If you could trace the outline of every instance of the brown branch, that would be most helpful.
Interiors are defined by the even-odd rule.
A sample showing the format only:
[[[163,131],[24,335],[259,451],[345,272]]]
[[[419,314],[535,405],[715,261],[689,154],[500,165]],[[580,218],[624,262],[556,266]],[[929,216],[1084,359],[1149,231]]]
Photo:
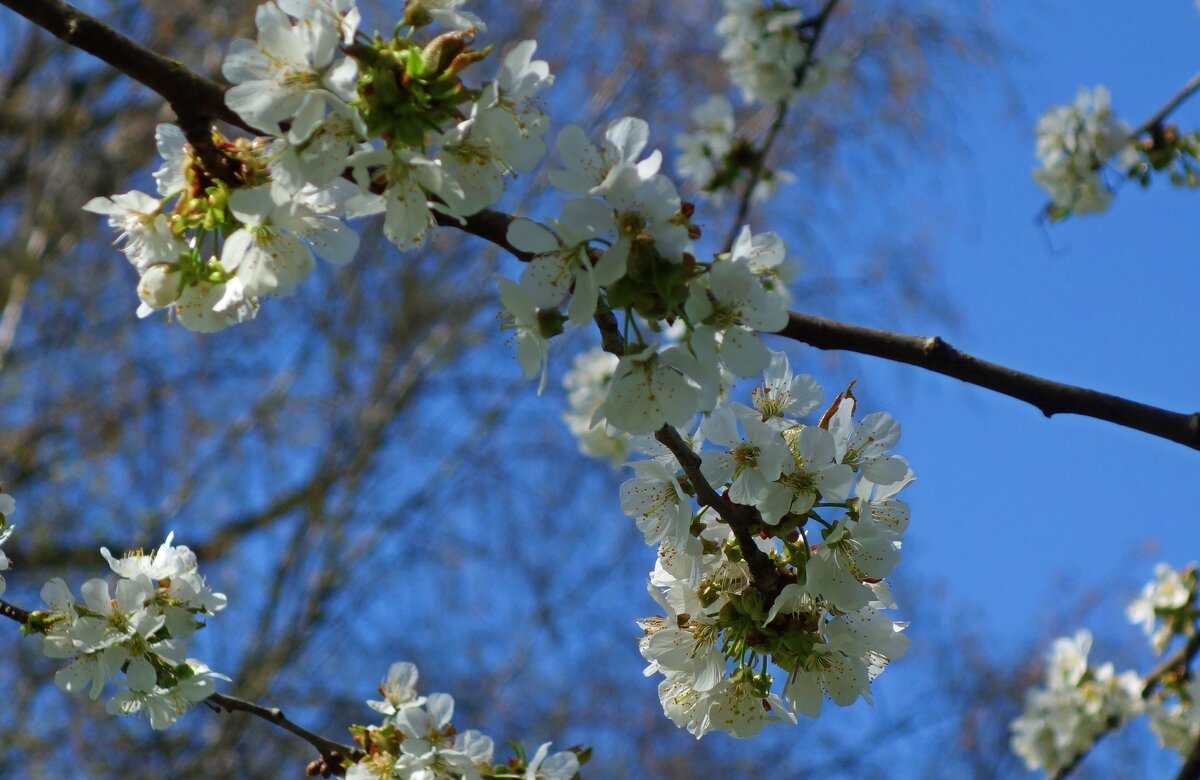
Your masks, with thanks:
[[[0,599],[0,616],[5,617],[24,625],[28,623],[31,613],[21,608]]]
[[[136,43],[99,20],[59,0],[0,0],[2,4],[50,32],[68,44],[89,53],[146,86],[167,100],[178,116],[190,115],[220,120],[241,128],[252,131],[239,116],[224,104],[224,89],[221,85],[190,70],[180,62],[165,57]]]
[[[773,562],[754,542],[753,533],[761,525],[761,516],[755,507],[737,504],[715,490],[701,471],[701,457],[691,449],[677,430],[672,425],[663,425],[655,434],[655,438],[672,452],[696,494],[696,499],[701,506],[712,508],[731,529],[749,567],[753,583],[763,596],[768,607],[772,605],[783,585]],[[609,310],[598,311],[594,318],[601,335],[604,350],[619,357],[624,353],[623,342],[615,315]]]
[[[780,131],[785,123],[790,104],[789,100],[781,100],[778,105],[776,115],[767,133],[761,148],[757,150],[750,171],[750,176],[746,184],[727,238],[722,245],[725,252],[731,251],[735,241],[749,212],[754,191],[762,177],[766,159]],[[805,56],[796,69],[793,85],[798,94],[815,60],[815,51],[829,18],[839,0],[829,0],[815,17],[801,21],[800,29],[807,34]]]
[[[133,41],[99,20],[59,0],[0,0],[2,4],[50,32],[63,41],[100,59],[165,98],[178,118],[185,135],[209,174],[228,181],[236,180],[236,165],[214,146],[211,136],[211,121],[219,120],[248,131],[255,132],[239,116],[225,105],[223,86],[192,71],[178,61],[163,56]]]
[[[825,350],[841,350],[874,356],[922,368],[1009,396],[1033,405],[1048,417],[1058,414],[1074,414],[1103,420],[1179,443],[1200,450],[1200,413],[1187,414],[1170,411],[1096,391],[1044,379],[974,357],[955,349],[939,337],[908,336],[792,312],[788,324],[778,335]]]
[[[773,603],[783,586],[777,568],[768,555],[754,543],[753,532],[761,525],[761,517],[755,507],[735,503],[715,490],[701,472],[701,458],[687,444],[673,426],[665,425],[655,433],[655,438],[673,453],[696,492],[696,499],[700,505],[712,508],[732,530],[742,554],[750,569],[751,578],[756,588],[763,596],[768,609]]]
[[[339,766],[341,759],[347,758],[356,761],[365,756],[365,752],[359,748],[339,743],[316,734],[306,729],[287,718],[279,708],[269,708],[241,699],[215,692],[204,701],[215,709],[230,712],[242,712],[255,716],[297,736],[316,748],[326,762],[332,766]]]
[[[1131,132],[1134,137],[1152,132],[1161,125],[1166,117],[1200,89],[1200,73],[1197,73],[1167,102],[1145,121]]]

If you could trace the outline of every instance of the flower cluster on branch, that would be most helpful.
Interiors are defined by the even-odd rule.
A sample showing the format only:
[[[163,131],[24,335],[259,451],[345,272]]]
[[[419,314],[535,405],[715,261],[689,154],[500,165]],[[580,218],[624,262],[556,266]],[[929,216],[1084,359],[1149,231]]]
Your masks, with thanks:
[[[1158,656],[1177,643],[1179,649],[1143,678],[1134,671],[1115,672],[1111,662],[1093,666],[1088,659],[1093,637],[1084,629],[1069,638],[1056,639],[1049,654],[1044,687],[1028,692],[1024,713],[1011,724],[1011,747],[1031,770],[1040,768],[1056,779],[1067,776],[1086,756],[1096,741],[1141,714],[1146,714],[1161,745],[1188,757],[1200,739],[1200,704],[1194,697],[1200,691],[1191,665],[1199,649],[1196,565],[1178,571],[1163,562],[1155,568],[1155,577],[1130,604],[1125,613],[1131,622],[1141,626]]]

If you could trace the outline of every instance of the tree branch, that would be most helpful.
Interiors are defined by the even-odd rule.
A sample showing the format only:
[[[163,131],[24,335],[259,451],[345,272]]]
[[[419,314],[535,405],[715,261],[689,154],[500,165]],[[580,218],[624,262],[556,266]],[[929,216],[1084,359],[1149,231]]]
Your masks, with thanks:
[[[771,606],[782,587],[777,569],[769,556],[754,543],[753,533],[761,523],[761,516],[755,507],[734,503],[727,496],[717,492],[702,473],[700,456],[691,449],[677,430],[672,425],[664,425],[654,434],[656,439],[671,451],[695,491],[698,503],[714,510],[731,529],[749,567],[752,581],[764,598],[767,606]],[[610,310],[598,311],[594,318],[601,335],[603,350],[620,357],[624,354],[623,342],[615,316]]]
[[[209,174],[225,180],[236,181],[236,165],[216,148],[211,137],[211,121],[220,120],[247,131],[254,132],[239,116],[225,105],[223,86],[192,71],[178,61],[163,56],[136,43],[99,20],[59,0],[0,0],[3,4],[69,44],[98,58],[165,98],[178,118],[186,137]]]
[[[1200,89],[1200,73],[1197,73],[1169,100],[1151,116],[1132,131],[1132,136],[1136,137],[1143,134],[1152,133],[1167,117],[1171,113]]]
[[[1074,414],[1099,419],[1179,443],[1200,450],[1200,413],[1185,414],[1166,410],[1115,396],[1038,377],[977,358],[955,349],[939,337],[908,336],[849,324],[791,311],[788,324],[778,335],[825,350],[841,350],[870,355],[911,365],[958,379],[1031,404],[1048,417],[1058,414]]]
[[[770,608],[782,587],[777,568],[768,555],[754,543],[753,532],[761,523],[761,518],[756,508],[731,501],[726,495],[718,494],[701,472],[701,458],[687,444],[675,428],[666,424],[655,433],[655,438],[673,453],[695,490],[698,503],[711,508],[730,526],[744,558],[749,566],[752,581],[764,598],[766,607]]]
[[[23,625],[27,624],[30,618],[30,612],[0,599],[0,616],[8,618]]]
[[[190,70],[180,62],[165,57],[136,43],[99,20],[59,0],[0,0],[2,4],[28,19],[70,45],[96,57],[149,88],[166,100],[178,116],[191,115],[223,121],[249,131],[254,132],[239,116],[225,105],[223,86]]]
[[[316,748],[326,762],[334,766],[340,765],[340,760],[346,758],[356,761],[366,755],[363,750],[325,738],[306,729],[287,718],[279,707],[271,708],[220,693],[215,693],[203,700],[216,710],[223,710],[227,712],[243,712],[253,715],[297,736]]]

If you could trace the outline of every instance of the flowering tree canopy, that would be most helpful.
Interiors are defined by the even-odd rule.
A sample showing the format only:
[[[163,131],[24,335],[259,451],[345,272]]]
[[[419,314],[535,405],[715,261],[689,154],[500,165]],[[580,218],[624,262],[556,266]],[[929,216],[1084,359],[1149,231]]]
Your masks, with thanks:
[[[268,317],[324,274],[317,261],[353,274],[367,264],[367,226],[374,226],[412,264],[434,237],[458,232],[486,242],[511,258],[485,274],[522,373],[543,394],[566,342],[586,339],[563,376],[567,425],[584,454],[627,470],[613,501],[655,553],[637,645],[666,720],[700,740],[713,731],[750,739],[769,727],[802,727],[832,709],[875,700],[874,682],[911,649],[904,603],[892,593],[912,510],[902,493],[917,478],[901,447],[901,424],[854,383],[827,392],[780,341],[875,355],[960,379],[1027,402],[1047,414],[1082,414],[1200,450],[1200,414],[1179,413],[1022,373],[957,351],[940,339],[903,336],[792,311],[800,268],[779,232],[751,227],[751,211],[798,177],[767,163],[793,108],[850,65],[820,50],[827,31],[842,20],[838,0],[808,6],[724,0],[714,27],[733,96],[717,91],[689,109],[690,129],[675,138],[674,178],[649,122],[635,115],[554,127],[547,101],[574,77],[554,71],[534,39],[490,37],[498,25],[455,0],[407,0],[380,31],[370,31],[354,0],[269,0],[254,11],[255,37],[230,42],[218,69],[228,85],[191,72],[64,3],[3,0],[6,6],[156,91],[176,113],[154,129],[153,189],[93,197],[78,206],[105,219],[133,272],[129,312],[219,340],[267,326]],[[40,609],[0,601],[0,610],[59,664],[52,680],[66,694],[84,693],[114,715],[146,715],[151,730],[167,730],[192,706],[253,715],[303,740],[317,752],[308,774],[359,780],[461,778],[569,779],[586,775],[591,749],[512,740],[504,752],[482,731],[454,726],[455,700],[446,693],[419,694],[417,665],[401,660],[386,670],[372,724],[351,725],[347,741],[315,733],[276,710],[219,690],[233,679],[192,655],[204,637],[219,632],[228,600],[199,571],[202,557],[169,534],[155,551],[99,552],[110,571],[74,587],[57,576],[41,587]],[[1200,692],[1191,668],[1199,647],[1196,569],[1161,566],[1127,613],[1164,659],[1145,675],[1090,661],[1094,637],[1085,629],[1052,644],[1045,677],[1011,725],[1011,747],[1027,766],[1061,778],[1079,766],[1097,740],[1144,714],[1162,744],[1184,756],[1183,777],[1200,777]],[[1049,109],[1036,125],[1037,182],[1049,193],[1048,220],[1104,212],[1124,179],[1197,187],[1200,135],[1167,125],[1168,116],[1200,87],[1197,77],[1141,126],[1120,121],[1104,86],[1082,90],[1074,104]],[[544,174],[553,192],[542,208],[498,210],[522,183]],[[16,502],[0,491],[0,543],[9,542]],[[715,235],[704,210],[726,207],[735,217],[727,235]],[[376,290],[353,307],[388,304],[386,290]],[[745,124],[749,106],[770,118],[765,128]],[[435,344],[411,350],[416,360],[436,360]],[[466,299],[458,316],[469,320],[482,299]],[[263,598],[286,600],[282,579]],[[369,536],[335,540],[345,546],[375,543]],[[355,423],[370,430],[378,404]]]

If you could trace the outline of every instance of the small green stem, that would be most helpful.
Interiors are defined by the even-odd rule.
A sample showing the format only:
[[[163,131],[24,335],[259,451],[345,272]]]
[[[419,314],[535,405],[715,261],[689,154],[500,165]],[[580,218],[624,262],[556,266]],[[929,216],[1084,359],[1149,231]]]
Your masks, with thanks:
[[[833,526],[829,522],[825,520],[815,513],[810,512],[805,515],[808,518],[815,520],[829,530],[832,530]]]

